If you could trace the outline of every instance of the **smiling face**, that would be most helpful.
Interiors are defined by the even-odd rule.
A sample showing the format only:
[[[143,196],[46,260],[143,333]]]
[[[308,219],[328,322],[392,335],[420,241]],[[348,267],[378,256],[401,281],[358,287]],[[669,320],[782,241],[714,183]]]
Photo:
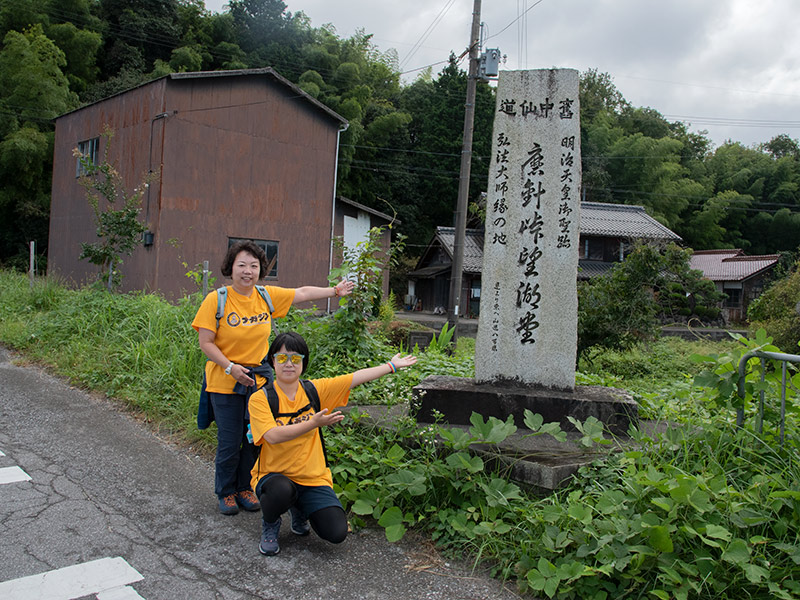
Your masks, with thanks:
[[[303,371],[303,363],[301,359],[296,365],[292,360],[292,356],[302,356],[301,354],[287,349],[283,344],[273,357],[273,368],[275,372],[275,378],[279,383],[288,385],[296,383],[299,379]],[[278,355],[286,355],[288,359],[281,363],[279,362]]]
[[[260,271],[260,264],[259,259],[248,252],[244,250],[237,254],[232,264],[231,275],[234,290],[241,294],[249,296],[253,289],[259,279]]]

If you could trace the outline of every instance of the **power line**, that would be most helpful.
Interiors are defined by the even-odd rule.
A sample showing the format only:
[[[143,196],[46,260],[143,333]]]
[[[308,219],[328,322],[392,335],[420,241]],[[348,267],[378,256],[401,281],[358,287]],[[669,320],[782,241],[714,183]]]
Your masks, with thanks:
[[[538,0],[520,15],[505,27],[501,30],[495,34],[486,38],[485,42],[501,34],[513,25],[523,17],[531,10],[542,2],[544,0]]]
[[[424,43],[441,20],[446,14],[452,6],[455,0],[448,0],[442,8],[431,24],[426,29],[418,40],[413,46],[402,62],[401,60],[399,67],[402,69],[405,64],[411,59],[421,46]]]

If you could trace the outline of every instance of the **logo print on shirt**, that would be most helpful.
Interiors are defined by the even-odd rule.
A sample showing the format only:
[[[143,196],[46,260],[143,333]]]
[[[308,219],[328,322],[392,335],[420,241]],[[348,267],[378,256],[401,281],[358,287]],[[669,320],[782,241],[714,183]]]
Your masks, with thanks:
[[[240,320],[239,315],[234,312],[229,313],[229,314],[227,318],[227,322],[229,326],[234,327],[238,326],[240,324]]]

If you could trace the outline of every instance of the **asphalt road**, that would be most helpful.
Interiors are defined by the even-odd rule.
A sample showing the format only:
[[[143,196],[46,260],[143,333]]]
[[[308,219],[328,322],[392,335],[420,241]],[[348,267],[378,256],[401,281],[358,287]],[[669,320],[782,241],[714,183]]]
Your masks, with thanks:
[[[0,598],[7,600],[48,598],[113,600],[294,599],[398,599],[465,600],[517,598],[516,594],[484,574],[471,572],[468,563],[446,562],[421,538],[390,545],[380,529],[367,529],[350,535],[342,545],[334,546],[314,536],[299,539],[289,532],[286,518],[281,536],[281,554],[265,558],[256,550],[260,528],[260,513],[241,513],[232,517],[219,515],[213,489],[213,464],[165,441],[108,400],[81,391],[35,367],[14,365],[8,352],[0,346]]]

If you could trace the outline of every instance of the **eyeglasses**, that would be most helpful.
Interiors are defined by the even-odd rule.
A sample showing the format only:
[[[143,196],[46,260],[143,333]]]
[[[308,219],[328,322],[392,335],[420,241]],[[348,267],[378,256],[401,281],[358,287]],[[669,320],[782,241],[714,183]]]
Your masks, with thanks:
[[[275,359],[278,364],[283,364],[290,360],[292,364],[297,365],[301,364],[306,355],[300,354],[293,354],[289,355],[281,353],[273,355]]]

